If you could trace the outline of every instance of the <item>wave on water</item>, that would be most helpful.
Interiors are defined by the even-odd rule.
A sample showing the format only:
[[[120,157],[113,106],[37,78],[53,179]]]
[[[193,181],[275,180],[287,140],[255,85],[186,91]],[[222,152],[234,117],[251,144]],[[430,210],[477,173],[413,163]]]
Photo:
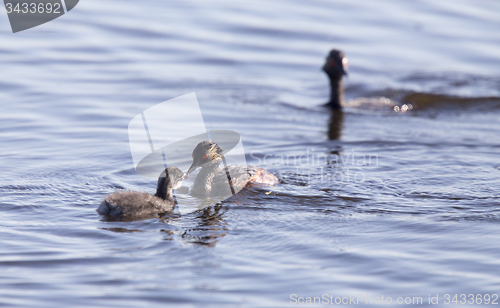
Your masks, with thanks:
[[[402,102],[412,104],[416,109],[421,110],[437,108],[441,109],[464,110],[480,111],[500,109],[500,97],[464,97],[429,93],[409,92],[404,95]]]
[[[437,109],[444,110],[460,110],[475,111],[479,112],[483,111],[500,110],[500,97],[464,97],[449,95],[406,91],[398,91],[400,97],[396,98],[388,98],[387,96],[369,97],[360,97],[344,102],[344,107],[365,110],[384,110],[388,111],[392,110],[395,112],[406,112],[414,110],[433,110]]]
[[[370,110],[404,112],[414,110],[454,110],[458,111],[463,110],[480,112],[500,109],[500,80],[486,76],[442,72],[433,74],[412,73],[398,77],[394,77],[395,84],[381,88],[376,89],[367,84],[351,84],[346,86],[346,96],[354,99],[347,99],[344,103],[344,107],[360,110]]]

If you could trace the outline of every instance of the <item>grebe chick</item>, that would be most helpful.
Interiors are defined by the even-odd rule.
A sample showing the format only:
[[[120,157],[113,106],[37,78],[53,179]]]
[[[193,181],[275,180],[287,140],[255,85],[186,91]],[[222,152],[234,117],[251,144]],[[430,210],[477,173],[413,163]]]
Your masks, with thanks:
[[[229,190],[228,177],[225,168],[219,169],[220,164],[223,160],[222,149],[215,143],[208,141],[203,141],[196,146],[192,154],[193,162],[186,174],[185,178],[200,166],[201,168],[190,191],[190,195],[202,197],[230,195],[233,193]],[[259,184],[266,185],[273,185],[279,182],[277,177],[263,169],[253,166],[245,166],[231,165],[227,167],[229,172],[234,192],[238,192],[246,186]]]
[[[172,190],[178,188],[182,185],[183,177],[183,172],[179,169],[175,167],[168,167],[163,171],[158,179],[156,194],[154,195],[144,192],[127,191],[123,192],[117,192],[107,195],[96,210],[100,213],[112,216],[140,216],[171,211],[174,209],[175,203],[172,194]]]
[[[343,52],[336,49],[332,49],[326,59],[326,62],[322,68],[329,78],[330,81],[331,93],[329,102],[324,105],[333,109],[342,109],[343,93],[342,76],[347,75],[348,61]]]

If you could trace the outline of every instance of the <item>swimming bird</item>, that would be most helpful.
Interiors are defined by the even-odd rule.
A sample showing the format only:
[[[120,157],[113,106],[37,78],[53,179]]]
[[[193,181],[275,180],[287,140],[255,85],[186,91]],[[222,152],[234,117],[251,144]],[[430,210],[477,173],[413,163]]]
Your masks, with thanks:
[[[348,60],[344,53],[336,48],[330,51],[322,68],[329,78],[331,91],[330,100],[324,105],[334,110],[340,110],[344,107],[357,108],[367,110],[386,110],[391,109],[397,112],[404,112],[411,111],[413,108],[412,104],[407,104],[399,105],[390,99],[385,97],[360,97],[347,101],[348,102],[343,101],[343,85],[342,78],[347,75],[348,64]]]
[[[347,75],[348,64],[348,60],[342,51],[333,48],[330,52],[322,69],[328,76],[330,81],[331,93],[329,102],[324,105],[333,109],[338,109],[342,108],[343,92],[343,87],[342,80],[343,76]]]
[[[186,173],[185,180],[195,170],[199,167],[201,168],[190,191],[191,195],[199,197],[222,196],[229,196],[239,191],[248,185],[273,185],[279,182],[277,177],[263,169],[253,166],[247,166],[231,165],[226,168],[218,169],[223,159],[223,150],[215,143],[208,141],[201,141],[195,148],[192,153],[193,162]]]
[[[172,194],[172,190],[178,188],[182,185],[183,177],[183,172],[179,169],[175,167],[168,167],[163,171],[158,179],[157,188],[155,195],[144,192],[127,191],[121,192],[116,192],[106,196],[97,209],[99,213],[111,216],[124,216],[128,217],[135,216],[141,216],[145,215],[173,211],[175,204]]]

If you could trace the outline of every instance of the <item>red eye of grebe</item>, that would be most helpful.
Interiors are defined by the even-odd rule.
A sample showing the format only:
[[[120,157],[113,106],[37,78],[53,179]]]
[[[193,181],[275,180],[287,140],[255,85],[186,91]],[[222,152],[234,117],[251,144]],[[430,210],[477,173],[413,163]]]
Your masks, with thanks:
[[[204,158],[204,160],[208,158],[208,156],[206,153],[202,158],[203,160]]]

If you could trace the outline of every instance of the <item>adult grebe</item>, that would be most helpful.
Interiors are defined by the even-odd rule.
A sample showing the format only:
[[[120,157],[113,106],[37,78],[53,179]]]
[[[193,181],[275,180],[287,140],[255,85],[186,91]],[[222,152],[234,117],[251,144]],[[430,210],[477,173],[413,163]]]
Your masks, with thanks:
[[[323,71],[326,73],[330,80],[331,92],[330,101],[324,105],[333,109],[338,109],[342,108],[343,93],[342,76],[347,75],[348,61],[343,52],[339,50],[332,49],[326,59],[326,62],[323,67]]]
[[[178,188],[182,185],[183,177],[183,172],[179,169],[175,167],[167,167],[161,174],[158,180],[156,193],[154,196],[148,193],[144,192],[127,191],[123,192],[116,192],[106,196],[97,209],[97,212],[111,216],[140,216],[171,211],[174,209],[175,203],[172,194],[172,190]]]
[[[400,106],[390,99],[385,97],[360,97],[347,101],[348,102],[343,101],[343,85],[342,80],[343,76],[347,75],[348,63],[347,58],[342,51],[335,49],[331,50],[326,59],[323,70],[327,75],[330,81],[330,86],[331,90],[330,101],[324,105],[334,110],[340,110],[344,107],[348,107],[369,110],[383,110],[392,109],[396,112],[406,112],[412,110],[413,106],[410,104],[404,104]]]
[[[195,180],[190,192],[191,195],[200,197],[219,196],[228,196],[232,195],[231,189],[235,192],[239,191],[249,184],[254,184],[273,185],[279,182],[277,177],[261,168],[253,166],[244,166],[232,165],[227,167],[227,170],[230,175],[231,182],[228,186],[228,175],[225,168],[219,169],[219,166],[223,159],[222,150],[217,144],[209,141],[203,141],[196,146],[192,154],[193,162],[186,174],[185,178],[200,166],[201,169]]]

